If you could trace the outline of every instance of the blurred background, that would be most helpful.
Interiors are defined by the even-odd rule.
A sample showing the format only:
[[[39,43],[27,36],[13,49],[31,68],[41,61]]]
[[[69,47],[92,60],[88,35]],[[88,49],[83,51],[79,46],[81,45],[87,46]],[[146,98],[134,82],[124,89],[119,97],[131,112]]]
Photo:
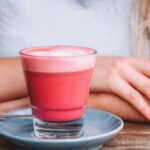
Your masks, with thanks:
[[[150,0],[1,0],[0,3],[0,57],[17,56],[19,50],[28,47],[42,46],[53,45],[75,45],[82,46],[91,47],[97,50],[99,55],[114,56],[146,55],[149,53],[150,39]]]

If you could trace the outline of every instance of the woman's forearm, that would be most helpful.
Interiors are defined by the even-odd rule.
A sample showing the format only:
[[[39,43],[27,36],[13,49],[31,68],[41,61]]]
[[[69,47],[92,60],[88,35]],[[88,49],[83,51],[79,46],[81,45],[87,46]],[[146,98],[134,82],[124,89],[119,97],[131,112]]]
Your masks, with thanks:
[[[17,98],[23,97],[27,95],[27,92],[24,77],[22,68],[20,59],[17,57],[13,58],[1,58],[0,61],[0,101],[5,101],[15,99],[19,99]]]
[[[18,109],[22,109],[26,108],[30,106],[30,102],[28,97],[23,97],[21,98],[9,101],[3,102],[0,103],[0,115],[2,115],[8,112],[15,111]]]
[[[130,104],[123,100],[119,97],[111,94],[105,93],[98,93],[100,94],[96,93],[98,94],[90,94],[90,97],[88,101],[88,106],[92,108],[95,108],[101,110],[107,111],[115,114],[118,115],[125,120],[140,121],[147,121],[144,117],[137,112]]]

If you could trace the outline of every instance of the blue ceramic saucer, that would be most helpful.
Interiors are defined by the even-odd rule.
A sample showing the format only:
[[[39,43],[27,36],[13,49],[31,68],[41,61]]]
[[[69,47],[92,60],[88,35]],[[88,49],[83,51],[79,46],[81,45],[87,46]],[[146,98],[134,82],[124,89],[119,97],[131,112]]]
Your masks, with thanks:
[[[0,135],[3,136],[14,143],[15,143],[25,148],[30,149],[39,149],[45,150],[43,149],[56,150],[93,150],[100,149],[104,143],[105,143],[114,137],[123,127],[123,122],[118,116],[102,111],[87,108],[85,115],[84,128],[84,135],[81,137],[77,139],[60,139],[46,140],[42,140],[38,139],[33,136],[33,130],[32,119],[7,119],[4,121],[0,121]],[[29,109],[23,109],[25,110],[21,110],[11,113],[12,114],[31,114],[31,110]]]

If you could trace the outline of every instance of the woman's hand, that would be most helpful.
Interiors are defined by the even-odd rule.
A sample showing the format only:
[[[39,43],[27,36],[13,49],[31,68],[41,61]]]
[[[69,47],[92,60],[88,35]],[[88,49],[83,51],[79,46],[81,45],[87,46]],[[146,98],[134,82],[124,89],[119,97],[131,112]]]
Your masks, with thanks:
[[[150,120],[150,107],[149,103],[150,97],[150,78],[149,80],[150,74],[150,62],[148,58],[125,57],[124,57],[97,57],[96,65],[93,76],[92,81],[91,88],[91,92],[104,92],[114,94],[118,96],[123,100],[124,100],[130,104],[147,119]]]

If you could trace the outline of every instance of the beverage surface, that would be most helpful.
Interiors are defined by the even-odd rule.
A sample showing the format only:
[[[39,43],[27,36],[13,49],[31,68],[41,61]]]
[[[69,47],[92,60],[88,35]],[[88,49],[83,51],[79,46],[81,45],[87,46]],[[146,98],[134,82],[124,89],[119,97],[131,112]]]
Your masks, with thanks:
[[[24,50],[23,54],[25,54],[22,57],[24,65],[24,69],[29,71],[38,72],[54,72],[52,73],[59,72],[68,72],[86,70],[94,67],[95,61],[95,56],[90,54],[94,53],[94,50],[92,49],[83,48],[75,47],[45,47],[43,48],[33,48]]]
[[[52,50],[48,51],[40,51],[32,52],[28,53],[31,55],[38,56],[45,56],[50,57],[48,56],[56,57],[60,57],[75,56],[83,56],[89,54],[87,52],[76,50]]]

